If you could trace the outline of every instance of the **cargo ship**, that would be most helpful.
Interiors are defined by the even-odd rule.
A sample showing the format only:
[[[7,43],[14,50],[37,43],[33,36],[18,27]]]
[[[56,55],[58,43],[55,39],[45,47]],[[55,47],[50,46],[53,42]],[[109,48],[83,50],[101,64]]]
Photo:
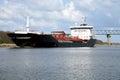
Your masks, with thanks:
[[[47,47],[45,48],[52,47],[94,47],[95,43],[96,43],[96,39],[94,39],[93,26],[91,26],[85,23],[83,23],[78,26],[77,25],[73,26],[70,27],[71,33],[69,34],[67,34],[63,31],[54,31],[50,33],[52,34],[46,34],[42,32],[42,33],[35,31],[29,29],[29,17],[27,17],[27,21],[26,30],[22,31],[17,30],[19,31],[17,31],[8,33],[8,35],[15,44],[19,47]]]

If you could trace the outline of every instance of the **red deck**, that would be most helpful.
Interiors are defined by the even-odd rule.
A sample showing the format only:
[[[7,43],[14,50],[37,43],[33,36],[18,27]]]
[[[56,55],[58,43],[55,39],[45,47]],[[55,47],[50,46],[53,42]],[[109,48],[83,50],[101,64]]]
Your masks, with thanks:
[[[77,37],[72,37],[68,35],[65,35],[67,34],[63,31],[53,31],[52,33],[52,37],[53,37],[59,41],[84,41],[84,40]]]

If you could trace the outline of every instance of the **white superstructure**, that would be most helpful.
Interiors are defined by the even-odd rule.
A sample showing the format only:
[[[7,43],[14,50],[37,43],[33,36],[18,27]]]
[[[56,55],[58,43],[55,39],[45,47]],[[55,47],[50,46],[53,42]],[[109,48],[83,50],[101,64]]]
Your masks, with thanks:
[[[28,17],[27,15],[27,20],[26,24],[27,22],[26,27],[26,31],[29,32],[30,30],[29,31],[30,25],[29,15]]]
[[[28,15],[27,17],[25,30],[16,30],[15,33],[18,34],[28,34],[29,33],[40,34],[40,33],[34,30],[30,30],[30,20]]]
[[[77,37],[84,40],[88,40],[91,39],[93,37],[93,32],[92,31],[93,31],[93,26],[90,26],[90,25],[84,23],[84,22],[80,26],[75,25],[75,26],[72,26],[70,28],[71,29],[71,35],[72,37]],[[85,21],[84,19],[83,21]],[[85,18],[84,18],[85,19]]]

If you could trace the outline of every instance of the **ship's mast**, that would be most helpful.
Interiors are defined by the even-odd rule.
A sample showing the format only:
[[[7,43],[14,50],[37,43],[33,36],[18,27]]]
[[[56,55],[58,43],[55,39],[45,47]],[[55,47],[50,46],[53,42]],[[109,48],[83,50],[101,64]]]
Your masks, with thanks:
[[[29,18],[29,16],[27,16],[27,22],[26,27],[26,31],[29,32],[30,23]]]
[[[81,19],[81,23],[84,24],[85,24],[86,20],[86,17],[84,15]]]

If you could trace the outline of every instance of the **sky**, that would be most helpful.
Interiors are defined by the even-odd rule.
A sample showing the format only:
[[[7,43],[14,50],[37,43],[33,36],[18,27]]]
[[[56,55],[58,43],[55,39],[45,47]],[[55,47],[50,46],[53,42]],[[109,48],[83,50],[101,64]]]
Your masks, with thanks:
[[[120,1],[118,0],[0,0],[0,31],[9,31],[20,30],[25,29],[26,23],[26,17],[29,16],[30,18],[30,28],[31,30],[35,30],[46,33],[51,33],[51,31],[60,30],[60,31],[62,30],[66,32],[66,33],[70,33],[70,26],[72,26],[76,23],[79,25],[81,22],[81,17],[85,16],[86,18],[86,22],[94,27],[94,30],[120,30],[120,8],[119,10],[120,5]],[[119,36],[113,36],[112,39],[113,42],[118,41],[116,42],[120,42]],[[106,36],[101,37],[97,36],[96,37],[105,41],[106,40]]]

